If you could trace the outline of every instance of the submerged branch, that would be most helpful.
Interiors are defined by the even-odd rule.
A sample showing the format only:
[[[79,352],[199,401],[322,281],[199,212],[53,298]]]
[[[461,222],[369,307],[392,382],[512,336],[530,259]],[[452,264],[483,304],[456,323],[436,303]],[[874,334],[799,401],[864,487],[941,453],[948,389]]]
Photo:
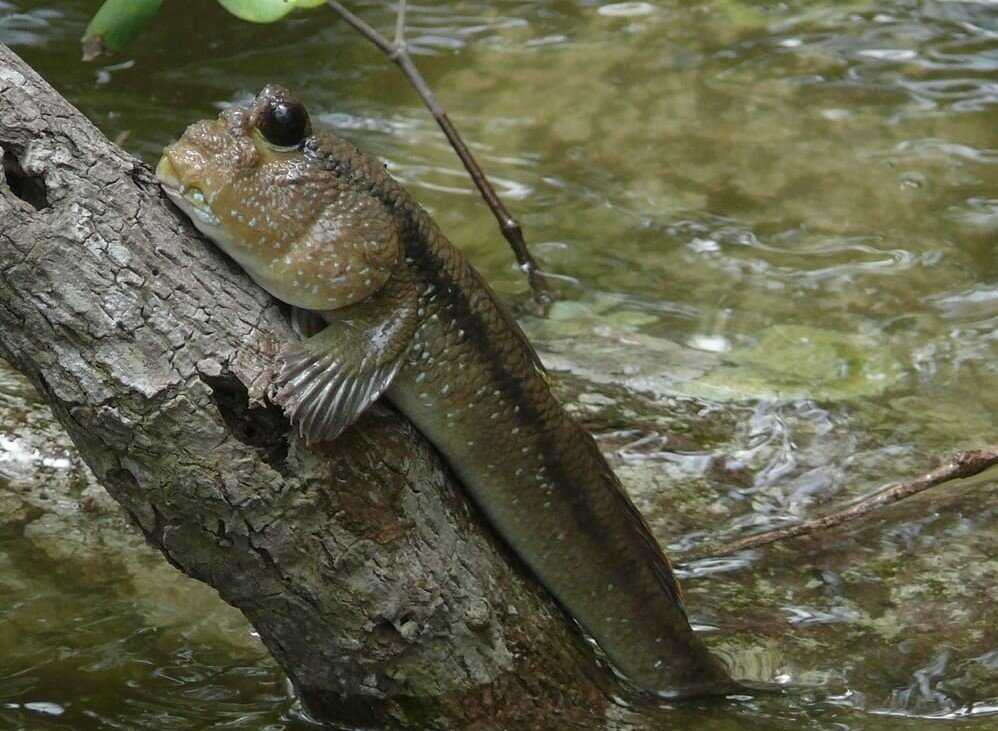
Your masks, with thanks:
[[[848,522],[865,517],[895,503],[952,480],[972,477],[998,464],[998,445],[958,452],[940,466],[911,481],[885,488],[841,510],[794,525],[782,527],[733,541],[711,549],[679,557],[682,562],[725,556],[788,539],[803,536],[830,529]]]
[[[536,304],[543,310],[550,304],[552,297],[548,283],[531,254],[524,239],[521,226],[504,205],[482,169],[412,59],[405,40],[406,0],[399,1],[394,42],[390,41],[379,32],[336,0],[327,0],[328,7],[373,44],[398,66],[417,92],[445,135],[495,217],[503,235],[511,246],[519,266],[526,276]]]

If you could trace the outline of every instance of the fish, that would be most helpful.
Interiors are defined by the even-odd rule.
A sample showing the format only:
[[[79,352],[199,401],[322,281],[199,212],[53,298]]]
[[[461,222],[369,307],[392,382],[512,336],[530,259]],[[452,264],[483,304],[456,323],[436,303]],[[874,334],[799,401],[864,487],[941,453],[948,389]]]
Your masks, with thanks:
[[[492,528],[587,635],[595,640],[618,675],[640,690],[667,698],[734,693],[743,689],[689,624],[679,584],[669,561],[589,433],[568,415],[551,391],[548,373],[512,314],[421,206],[392,178],[381,161],[334,134],[314,129],[304,104],[285,87],[269,84],[245,107],[235,106],[188,127],[178,141],[166,147],[155,172],[166,194],[207,238],[238,263],[258,285],[292,308],[292,318],[303,338],[285,348],[273,395],[307,445],[334,439],[377,399],[384,397],[435,446]]]

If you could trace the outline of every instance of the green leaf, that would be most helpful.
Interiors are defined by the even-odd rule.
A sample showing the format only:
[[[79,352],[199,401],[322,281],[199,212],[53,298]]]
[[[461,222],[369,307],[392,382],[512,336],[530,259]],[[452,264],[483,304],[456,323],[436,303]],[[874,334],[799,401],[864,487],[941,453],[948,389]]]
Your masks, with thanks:
[[[260,23],[269,23],[277,20],[296,8],[311,8],[324,4],[324,0],[217,0],[229,12],[243,20]]]
[[[132,42],[146,24],[160,7],[162,0],[106,0],[91,20],[82,39],[84,47],[84,61],[90,61],[105,52],[119,51]]]

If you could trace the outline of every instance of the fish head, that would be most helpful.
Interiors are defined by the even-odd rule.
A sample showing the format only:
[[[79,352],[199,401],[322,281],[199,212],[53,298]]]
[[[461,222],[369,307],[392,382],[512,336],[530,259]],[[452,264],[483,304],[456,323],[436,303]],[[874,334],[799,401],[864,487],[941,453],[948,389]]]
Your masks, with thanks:
[[[190,125],[178,141],[166,147],[155,172],[166,194],[191,219],[195,226],[245,269],[255,281],[283,301],[308,310],[331,310],[361,300],[383,283],[400,256],[396,229],[382,205],[345,176],[327,150],[354,149],[343,141],[325,134],[326,144],[315,137],[306,107],[283,86],[269,85],[263,88],[248,107],[229,107],[214,120],[204,120]]]

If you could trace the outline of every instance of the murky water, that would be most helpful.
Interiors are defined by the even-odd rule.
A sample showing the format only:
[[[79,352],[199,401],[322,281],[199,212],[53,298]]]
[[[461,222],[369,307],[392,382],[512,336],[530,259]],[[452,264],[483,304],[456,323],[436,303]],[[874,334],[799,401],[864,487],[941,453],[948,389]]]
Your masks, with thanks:
[[[533,332],[547,354],[570,359],[604,348],[603,386],[568,376],[558,386],[596,431],[637,499],[677,555],[708,542],[805,517],[931,466],[933,457],[998,440],[998,5],[993,0],[710,2],[470,1],[415,4],[410,35],[418,60],[525,227],[535,252],[567,297]],[[742,676],[787,679],[797,690],[791,698],[676,710],[660,728],[931,729],[998,725],[998,484],[987,477],[918,498],[878,518],[817,539],[685,567],[691,613]],[[135,540],[126,544],[113,514],[24,384],[0,367],[0,508],[0,642],[0,728],[300,729],[279,673],[240,621],[204,590],[178,580]],[[383,157],[506,297],[522,299],[525,291],[503,243],[442,138],[396,70],[323,10],[262,28],[236,22],[205,0],[173,0],[131,53],[96,66],[79,65],[77,40],[95,3],[0,1],[0,35],[111,136],[149,161],[186,125],[274,80],[297,89],[319,121]],[[383,29],[392,27],[392,11],[382,2],[350,4]],[[51,537],[76,520],[75,544]],[[84,495],[54,507],[52,495]]]

